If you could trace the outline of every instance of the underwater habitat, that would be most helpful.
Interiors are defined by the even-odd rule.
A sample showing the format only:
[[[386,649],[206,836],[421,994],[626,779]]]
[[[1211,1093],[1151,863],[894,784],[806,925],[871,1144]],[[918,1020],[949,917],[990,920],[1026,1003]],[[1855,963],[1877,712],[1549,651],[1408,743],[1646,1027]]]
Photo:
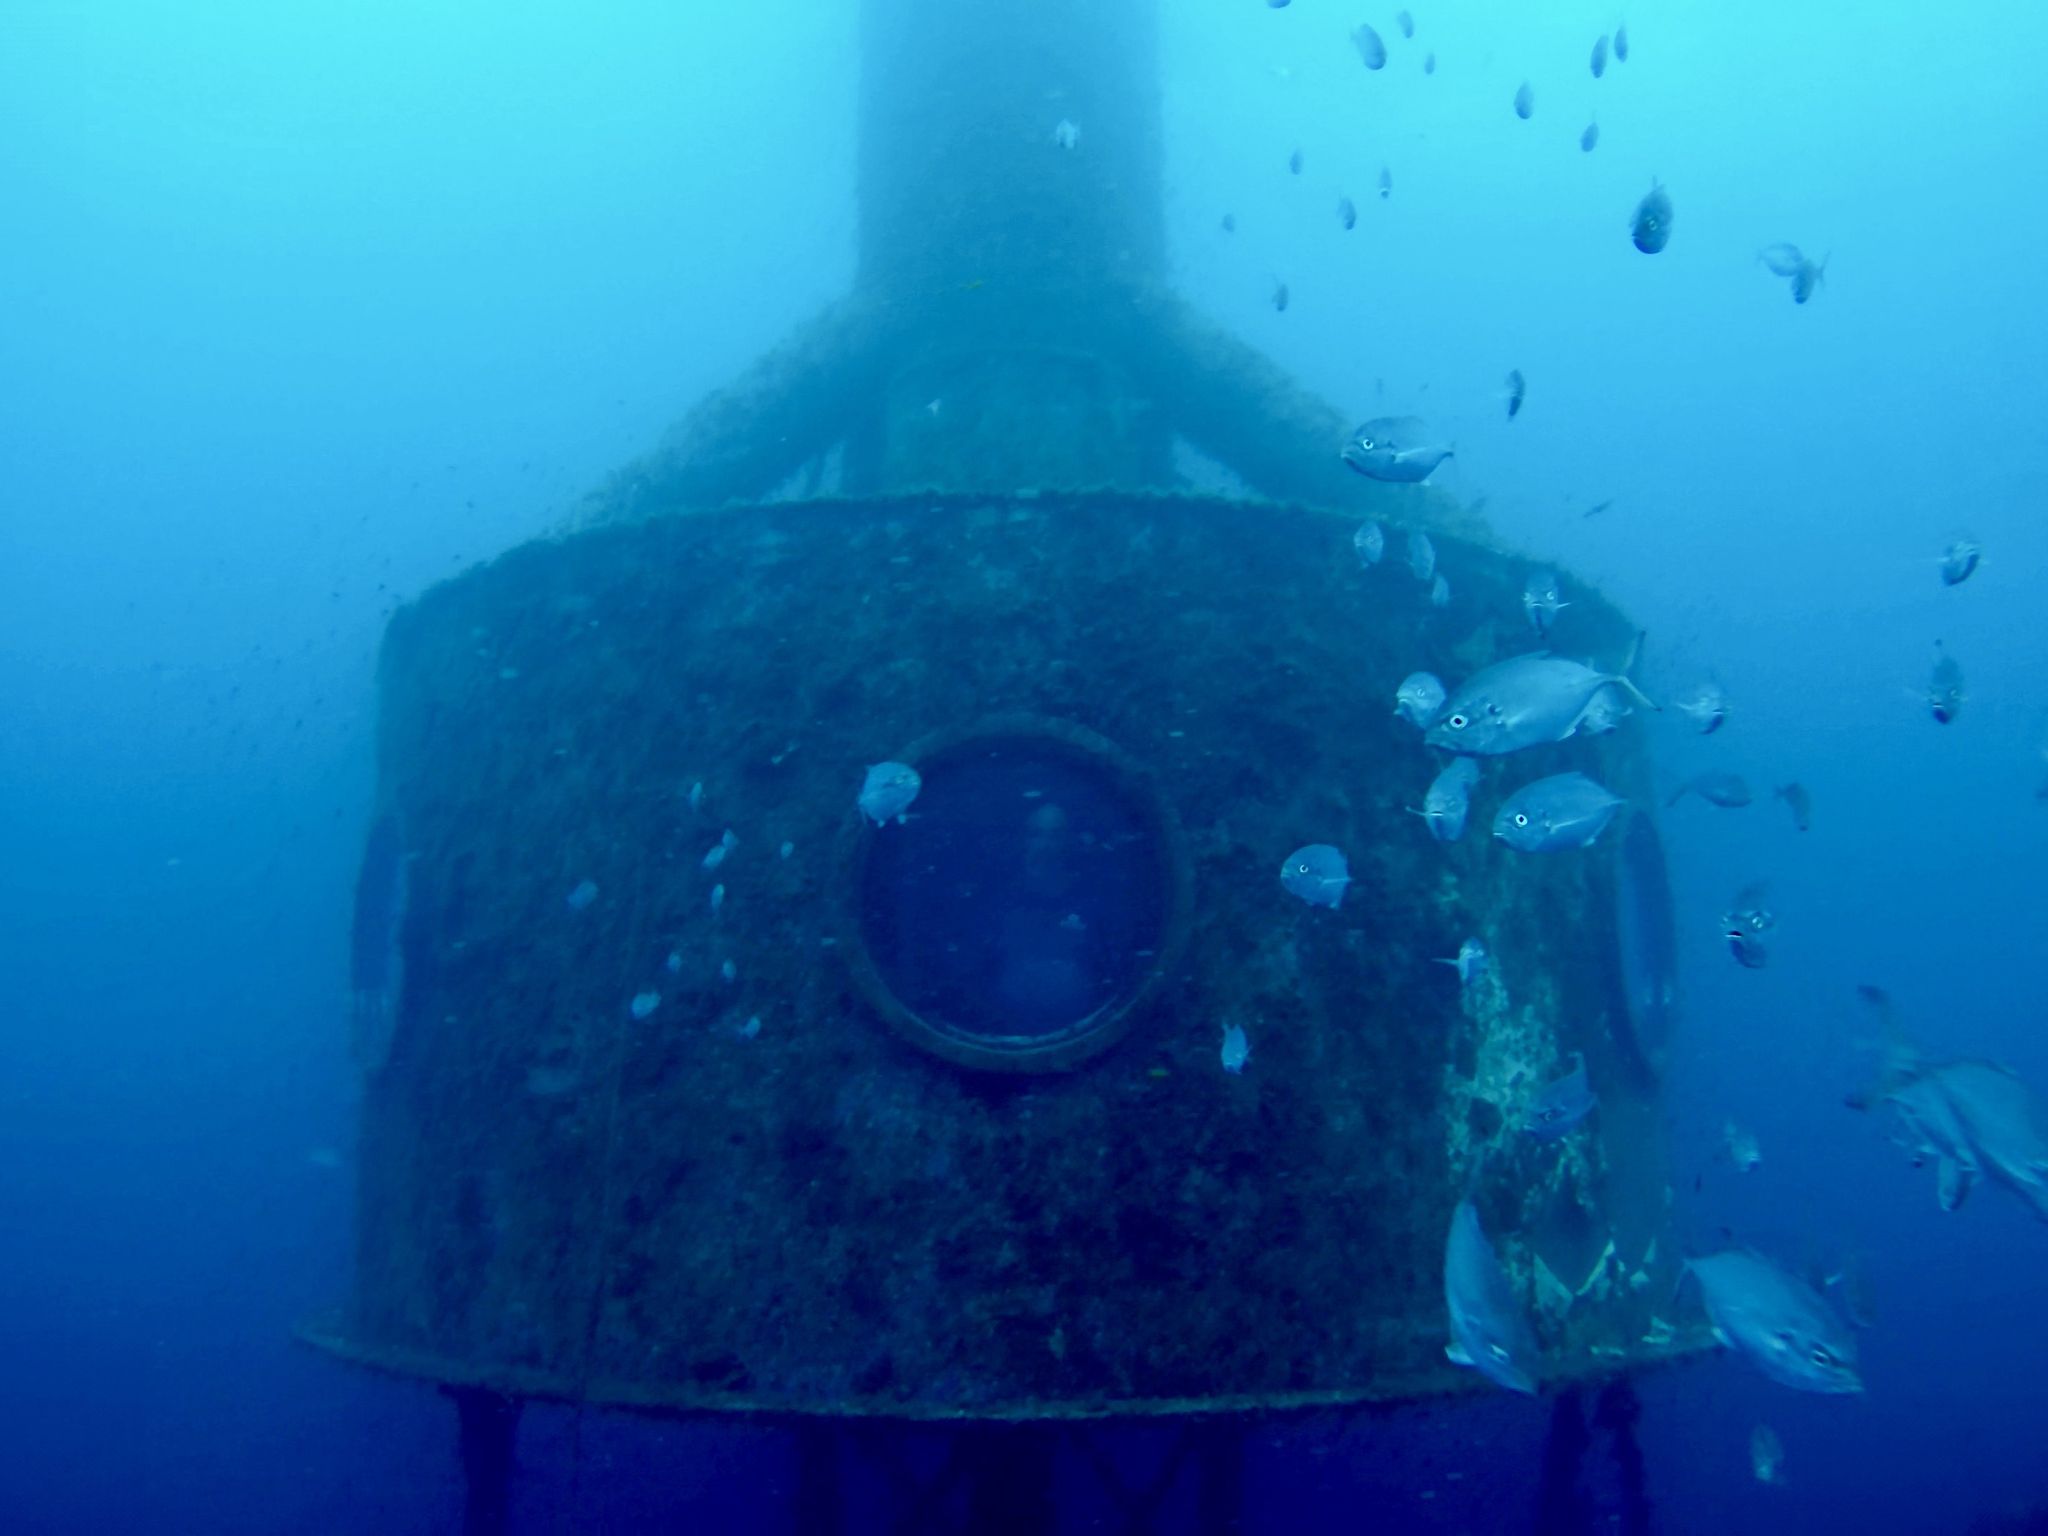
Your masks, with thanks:
[[[2039,276],[2048,12],[2022,3],[1515,5],[1503,0],[622,0],[608,7],[12,1],[0,33],[0,1265],[0,1533],[491,1536],[688,1531],[874,1536],[2048,1534],[2048,998],[2048,287]]]

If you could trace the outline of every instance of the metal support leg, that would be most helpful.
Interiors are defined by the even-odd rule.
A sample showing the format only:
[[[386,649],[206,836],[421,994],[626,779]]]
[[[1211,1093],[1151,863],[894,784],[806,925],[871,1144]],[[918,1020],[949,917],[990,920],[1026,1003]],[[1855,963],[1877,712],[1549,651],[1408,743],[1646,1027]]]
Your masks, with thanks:
[[[508,1528],[509,1492],[516,1429],[522,1405],[519,1399],[476,1388],[447,1388],[458,1412],[459,1452],[464,1480],[465,1498],[462,1530],[465,1536],[502,1536]]]

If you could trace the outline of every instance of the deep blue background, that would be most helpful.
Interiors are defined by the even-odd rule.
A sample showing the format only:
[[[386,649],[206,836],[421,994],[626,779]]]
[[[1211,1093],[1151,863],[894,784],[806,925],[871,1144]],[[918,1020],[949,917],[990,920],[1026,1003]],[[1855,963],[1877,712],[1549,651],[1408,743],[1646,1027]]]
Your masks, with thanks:
[[[449,1414],[428,1392],[353,1376],[287,1344],[291,1320],[339,1293],[347,1262],[353,1076],[344,1052],[346,902],[368,801],[374,647],[392,602],[534,532],[848,280],[852,249],[853,8],[836,0],[606,7],[602,18],[450,3],[11,4],[0,12],[0,1379],[0,1504],[8,1531],[433,1531],[452,1514]],[[1653,693],[1717,674],[1738,712],[1711,741],[1648,721],[1673,779],[1710,765],[1811,786],[1816,826],[1801,838],[1776,804],[1725,813],[1690,799],[1667,817],[1686,935],[1687,1010],[1672,1098],[1679,1167],[1703,1185],[1681,1220],[1703,1242],[1725,1226],[1794,1260],[1862,1252],[1880,1303],[1861,1400],[1795,1397],[1726,1359],[1646,1384],[1645,1446],[1666,1530],[1959,1530],[1976,1510],[2048,1491],[2040,1466],[2045,1229],[1994,1188],[1951,1217],[1876,1126],[1839,1107],[1858,1070],[1854,982],[1888,985],[1932,1048],[1998,1056],[2048,1085],[2038,981],[2048,810],[2032,798],[2044,770],[2048,288],[2038,279],[2048,14],[2028,4],[1668,3],[1629,16],[1635,57],[1595,83],[1584,62],[1604,7],[1416,0],[1417,39],[1368,77],[1344,35],[1364,13],[1318,0],[1175,3],[1162,30],[1176,279],[1198,302],[1362,416],[1415,408],[1459,443],[1441,484],[1477,500],[1503,537],[1602,584],[1645,623]],[[1272,1527],[1350,1529],[1362,1510],[1451,1529],[1526,1505],[1543,1411],[1493,1400],[1404,1429],[1274,1431],[1251,1486]],[[671,1496],[720,1506],[773,1493],[785,1471],[774,1443],[537,1414],[524,1442],[533,1528],[619,1523]],[[1717,951],[1711,922],[1735,887],[1766,876],[1782,920],[1768,971],[1740,972]],[[1802,309],[1751,258],[1781,238],[1833,256],[1823,291]],[[1972,698],[1946,730],[1913,702],[1940,636],[1963,662]],[[1637,256],[1624,223],[1654,174],[1676,202],[1670,249]],[[1965,528],[1988,547],[1981,575],[1944,592],[1933,557]],[[1789,1486],[1754,1484],[1745,1442],[1758,1421],[1783,1435]],[[1724,1117],[1758,1129],[1765,1166],[1741,1177],[1715,1156]],[[1496,397],[1509,366],[1528,376],[1528,406],[1510,426]],[[1527,124],[1508,105],[1524,77],[1538,98]]]

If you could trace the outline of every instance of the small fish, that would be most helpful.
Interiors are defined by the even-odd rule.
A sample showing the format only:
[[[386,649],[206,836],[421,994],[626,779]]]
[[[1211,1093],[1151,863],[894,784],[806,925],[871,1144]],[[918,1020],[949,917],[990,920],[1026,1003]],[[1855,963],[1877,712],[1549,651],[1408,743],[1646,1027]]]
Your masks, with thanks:
[[[1271,293],[1271,301],[1275,311],[1283,313],[1287,310],[1290,300],[1289,286],[1284,282],[1276,282]]]
[[[1373,71],[1381,69],[1387,61],[1387,53],[1383,42],[1376,30],[1368,24],[1362,22],[1351,34],[1351,38],[1366,68]]]
[[[1853,1333],[1812,1286],[1751,1250],[1737,1249],[1687,1260],[1686,1268],[1700,1284],[1706,1310],[1719,1341],[1747,1356],[1770,1379],[1799,1390],[1824,1393],[1859,1393],[1863,1387],[1856,1369],[1857,1351]]]
[[[718,868],[738,842],[736,835],[729,828],[724,831],[719,842],[713,845],[704,855],[700,863],[702,868],[708,871]]]
[[[1629,54],[1628,32],[1625,24],[1617,27],[1613,40],[1613,52],[1615,59],[1619,62],[1627,62]]]
[[[1525,397],[1525,381],[1520,369],[1511,369],[1507,376],[1505,383],[1505,402],[1508,419],[1513,420],[1519,413]]]
[[[1602,672],[1581,663],[1543,651],[1507,659],[1475,673],[1451,693],[1444,713],[1427,734],[1428,744],[1468,755],[1498,755],[1569,738],[1579,730],[1599,691],[1610,685],[1624,690],[1647,708],[1656,708],[1624,674]]]
[[[595,882],[585,879],[577,884],[568,894],[566,902],[572,911],[581,911],[586,909],[595,901],[600,889]]]
[[[1605,512],[1613,505],[1613,500],[1609,499],[1600,502],[1586,509],[1581,515],[1585,518],[1591,518]]]
[[[1667,800],[1667,806],[1674,806],[1689,792],[1714,805],[1725,808],[1743,808],[1753,803],[1753,791],[1740,775],[1724,771],[1712,771],[1700,774],[1682,784]]]
[[[1941,580],[1944,585],[1952,587],[1962,583],[1975,573],[1981,560],[1982,550],[1980,545],[1966,536],[1953,541],[1941,556],[1939,566]]]
[[[1223,1027],[1220,1054],[1220,1062],[1224,1071],[1233,1075],[1240,1074],[1250,1058],[1251,1052],[1247,1034],[1241,1026],[1230,1022]]]
[[[1564,1136],[1586,1118],[1597,1105],[1597,1096],[1591,1089],[1582,1053],[1574,1053],[1576,1064],[1568,1074],[1545,1085],[1532,1098],[1522,1118],[1522,1131],[1538,1140],[1553,1140]]]
[[[726,895],[726,888],[722,883],[714,886],[709,896],[709,905],[711,912],[715,915],[720,911],[724,903]]]
[[[631,1017],[637,1021],[646,1019],[657,1009],[661,1001],[661,993],[651,990],[634,995],[630,1005]]]
[[[1661,185],[1653,181],[1653,187],[1639,202],[1631,218],[1630,227],[1633,244],[1638,251],[1647,254],[1659,254],[1668,244],[1673,216],[1671,199]]]
[[[694,812],[700,810],[704,797],[704,787],[701,780],[693,783],[688,793],[687,802],[690,809]]]
[[[1291,3],[1291,0],[1266,0],[1268,7],[1276,9],[1285,8]]]
[[[1395,713],[1425,732],[1441,710],[1446,696],[1442,683],[1435,675],[1426,671],[1418,671],[1405,678],[1397,690]]]
[[[1461,987],[1468,988],[1485,974],[1488,966],[1488,955],[1482,944],[1475,938],[1468,938],[1462,941],[1455,958],[1435,957],[1433,962],[1451,967],[1456,971]]]
[[[1732,1120],[1726,1120],[1723,1127],[1723,1144],[1730,1161],[1737,1171],[1747,1173],[1756,1171],[1762,1163],[1760,1145],[1755,1134]]]
[[[1311,906],[1339,907],[1350,878],[1344,854],[1332,845],[1316,844],[1302,846],[1289,855],[1280,868],[1281,883],[1288,892]]]
[[[1765,905],[1768,889],[1768,882],[1753,882],[1736,893],[1729,910],[1722,919],[1725,924],[1742,926],[1758,934],[1771,930],[1776,924],[1775,914]]]
[[[1751,1464],[1755,1480],[1766,1485],[1778,1485],[1783,1483],[1784,1450],[1778,1435],[1767,1426],[1760,1424],[1753,1429],[1750,1441]]]
[[[1429,581],[1435,573],[1436,553],[1433,542],[1425,532],[1411,531],[1407,537],[1407,562],[1412,573],[1419,581]]]
[[[1337,213],[1342,227],[1348,231],[1356,227],[1357,213],[1354,203],[1348,196],[1340,197],[1337,207]]]
[[[1398,11],[1395,18],[1397,27],[1405,39],[1412,39],[1414,35],[1414,21],[1409,11],[1405,9]]]
[[[1295,149],[1290,155],[1288,165],[1290,173],[1297,175],[1301,174],[1304,164],[1303,152],[1299,149]]]
[[[1536,1394],[1540,1372],[1540,1354],[1529,1323],[1469,1198],[1455,1207],[1446,1245],[1444,1280],[1451,1339],[1445,1354],[1453,1363],[1473,1367],[1500,1386],[1529,1395]]]
[[[1424,56],[1423,71],[1426,75],[1433,75],[1436,67],[1436,57],[1432,50]]]
[[[885,761],[868,768],[857,802],[860,810],[875,826],[880,827],[892,820],[900,821],[921,790],[921,778],[915,769],[901,762]]]
[[[1951,722],[1959,713],[1966,696],[1962,672],[1958,663],[1942,649],[1941,642],[1936,641],[1937,658],[1931,673],[1925,700],[1935,721],[1944,724]]]
[[[1594,78],[1599,79],[1604,75],[1607,64],[1609,47],[1609,37],[1603,33],[1596,41],[1592,49],[1589,62],[1591,72]]]
[[[1390,198],[1392,183],[1390,169],[1383,166],[1378,178],[1378,194],[1384,200]]]
[[[1226,234],[1236,232],[1237,222],[1234,213],[1226,212],[1220,222],[1220,227]]]
[[[1775,787],[1774,795],[1785,802],[1792,816],[1796,829],[1802,833],[1811,829],[1811,795],[1800,782],[1794,781]]]
[[[1385,553],[1385,538],[1383,529],[1377,522],[1369,520],[1360,524],[1354,534],[1353,545],[1362,566],[1370,568],[1379,563]]]
[[[1518,119],[1529,120],[1533,111],[1533,89],[1525,80],[1518,88],[1513,99],[1513,109]]]
[[[1603,687],[1594,696],[1579,724],[1576,734],[1590,737],[1607,733],[1616,729],[1633,711],[1626,697],[1617,688]]]
[[[1451,590],[1446,577],[1440,571],[1433,578],[1429,599],[1433,607],[1440,609],[1447,607],[1451,596]]]
[[[1562,608],[1569,605],[1562,600],[1556,572],[1545,567],[1531,570],[1526,580],[1522,600],[1526,619],[1539,637],[1546,635]]]
[[[1600,129],[1597,121],[1590,122],[1580,135],[1579,146],[1583,153],[1589,153],[1596,148],[1600,137]]]
[[[1700,734],[1712,734],[1720,728],[1730,712],[1730,704],[1724,692],[1718,684],[1710,681],[1701,684],[1691,692],[1674,702],[1674,708],[1691,720]]]
[[[1826,257],[1820,263],[1804,262],[1792,277],[1790,287],[1793,300],[1798,305],[1806,304],[1818,289],[1824,278],[1826,263]]]
[[[1569,772],[1541,778],[1517,790],[1503,803],[1493,822],[1493,834],[1520,852],[1533,853],[1589,848],[1627,802],[1582,773]]]
[[[1073,150],[1081,140],[1081,129],[1069,119],[1062,119],[1054,128],[1052,136],[1054,142],[1063,149]]]
[[[1767,246],[1758,252],[1757,259],[1773,274],[1782,277],[1794,277],[1807,262],[1799,247],[1788,242],[1778,242]]]
[[[1479,770],[1475,759],[1458,756],[1434,778],[1425,795],[1420,813],[1434,838],[1442,842],[1460,841],[1465,829],[1469,812],[1469,797],[1479,778]]]
[[[1359,426],[1340,454],[1344,462],[1356,472],[1374,480],[1397,483],[1423,482],[1454,451],[1451,447],[1430,442],[1427,427],[1418,419],[1409,417],[1370,419]]]

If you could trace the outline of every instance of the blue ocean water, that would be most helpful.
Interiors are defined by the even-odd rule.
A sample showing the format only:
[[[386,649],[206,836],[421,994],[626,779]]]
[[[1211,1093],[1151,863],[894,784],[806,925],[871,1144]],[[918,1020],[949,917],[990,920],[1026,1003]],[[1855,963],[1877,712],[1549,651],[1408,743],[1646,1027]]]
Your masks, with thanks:
[[[427,1390],[352,1374],[291,1344],[290,1325],[346,1284],[355,1080],[346,1052],[348,902],[370,803],[375,646],[396,602],[557,522],[578,497],[849,282],[854,246],[856,7],[833,0],[516,12],[464,4],[162,7],[15,0],[0,21],[0,979],[0,1502],[8,1531],[425,1532],[452,1528],[460,1496],[448,1407]],[[1392,60],[1369,78],[1347,36],[1363,15],[1317,0],[1167,4],[1160,26],[1172,276],[1198,307],[1361,416],[1415,404],[1458,445],[1437,485],[1477,502],[1499,535],[1604,588],[1648,629],[1640,676],[1658,698],[1718,677],[1736,713],[1711,739],[1653,723],[1671,781],[1711,766],[1813,791],[1811,833],[1768,802],[1734,813],[1687,799],[1664,816],[1686,949],[1669,1124],[1689,1234],[1821,1261],[1858,1254],[1878,1303],[1858,1399],[1797,1396],[1727,1357],[1644,1379],[1639,1437],[1657,1530],[1945,1532],[2048,1494],[2040,1462],[2043,1227],[1995,1188],[1950,1215],[1876,1122],[1841,1107],[1869,1065],[1854,986],[1883,984],[1933,1051],[1994,1057],[2048,1085],[2038,974],[2048,847],[2048,646],[2043,646],[2048,293],[2036,275],[2048,14],[2021,4],[1584,5],[1416,4],[1413,43],[1377,14]],[[1503,1397],[1387,1423],[1276,1425],[1253,1440],[1246,1530],[1528,1529],[1550,1420],[1543,1405]],[[735,1529],[794,1476],[776,1439],[537,1410],[523,1428],[516,1529],[637,1529],[671,1516]],[[1781,919],[1763,972],[1728,963],[1713,917],[1761,878]],[[1782,239],[1829,258],[1822,289],[1801,307],[1754,256]],[[1916,700],[1940,639],[1967,669],[1967,707],[1944,728]],[[1672,244],[1652,259],[1629,247],[1627,216],[1655,178],[1675,202]],[[1935,556],[1966,531],[1987,550],[1978,576],[1945,590]],[[1766,1423],[1786,1446],[1782,1487],[1752,1477],[1748,1437]],[[1741,1175],[1720,1150],[1727,1119],[1757,1132],[1763,1166]],[[1632,53],[1594,80],[1588,50],[1625,19]],[[1499,396],[1510,367],[1529,390],[1512,423]]]

